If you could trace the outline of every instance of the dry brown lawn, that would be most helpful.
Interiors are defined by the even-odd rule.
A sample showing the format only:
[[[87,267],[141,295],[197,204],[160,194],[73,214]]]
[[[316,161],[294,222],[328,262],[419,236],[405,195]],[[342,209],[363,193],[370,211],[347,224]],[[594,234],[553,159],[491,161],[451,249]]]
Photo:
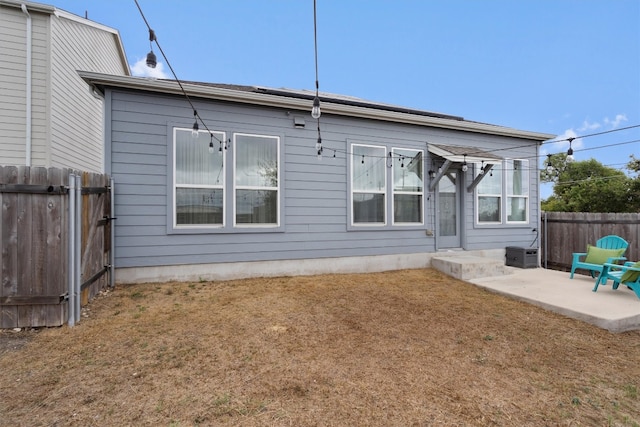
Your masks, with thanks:
[[[364,274],[269,278],[220,282],[172,283],[121,286],[93,300],[78,326],[0,334],[0,424],[14,426],[231,425],[254,426],[556,426],[640,426],[640,331],[617,334],[482,290],[429,269]]]

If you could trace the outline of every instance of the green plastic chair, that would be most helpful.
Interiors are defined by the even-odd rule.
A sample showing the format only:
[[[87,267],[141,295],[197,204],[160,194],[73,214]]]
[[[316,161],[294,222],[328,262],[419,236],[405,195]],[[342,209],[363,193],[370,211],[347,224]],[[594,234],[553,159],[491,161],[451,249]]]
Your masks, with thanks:
[[[615,263],[615,261],[622,261],[627,260],[623,255],[628,247],[628,242],[619,236],[613,235],[608,235],[598,240],[595,246],[588,246],[588,252],[582,253],[573,253],[573,257],[570,278],[573,278],[576,269],[584,269],[590,271],[591,277],[595,277],[595,273],[601,274],[605,263]]]
[[[627,262],[623,265],[607,263],[604,264],[602,274],[597,279],[593,291],[596,292],[600,284],[606,284],[607,280],[611,279],[613,282],[613,289],[616,291],[621,283],[626,286],[634,292],[639,299],[640,297],[640,262]]]

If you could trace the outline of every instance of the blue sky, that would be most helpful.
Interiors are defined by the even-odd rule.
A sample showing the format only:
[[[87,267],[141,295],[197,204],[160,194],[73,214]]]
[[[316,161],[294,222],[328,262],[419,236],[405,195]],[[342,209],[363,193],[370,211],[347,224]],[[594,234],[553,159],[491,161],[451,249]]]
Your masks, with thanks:
[[[640,158],[640,127],[626,130],[615,130],[640,124],[640,0],[317,0],[318,63],[320,91],[459,116],[465,119],[557,135],[557,139],[576,137],[572,144],[577,160],[595,159],[611,167],[623,169],[632,153]],[[254,85],[312,90],[315,86],[313,23],[313,0],[137,0],[175,72],[180,80]],[[135,76],[150,71],[143,64],[149,48],[148,31],[134,0],[62,0],[49,2],[57,7],[119,30],[127,56]],[[568,142],[543,144],[541,154],[567,152]],[[160,65],[155,69],[173,77],[154,44]],[[551,188],[544,185],[542,197],[549,196]],[[608,131],[599,136],[579,137]]]

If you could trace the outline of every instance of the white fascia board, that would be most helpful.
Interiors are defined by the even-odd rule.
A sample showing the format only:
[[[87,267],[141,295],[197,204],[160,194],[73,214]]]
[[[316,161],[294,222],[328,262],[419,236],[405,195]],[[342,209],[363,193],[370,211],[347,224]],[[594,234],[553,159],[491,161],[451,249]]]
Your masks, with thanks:
[[[23,3],[26,6],[29,12],[39,12],[51,14],[56,10],[55,7],[45,4],[27,1],[5,0],[0,0],[0,6],[4,6],[13,7],[20,9]]]
[[[380,121],[387,121],[479,133],[520,138],[542,142],[554,138],[556,135],[536,132],[525,131],[488,124],[460,120],[456,120],[376,109],[374,106],[370,107],[354,106],[322,101],[323,114],[332,114],[344,116],[363,118]],[[202,98],[290,109],[311,110],[312,100],[260,93],[256,93],[196,84],[180,82],[188,96]],[[180,86],[176,81],[147,78],[119,76],[82,71],[78,71],[80,76],[91,85],[124,88],[169,94],[183,94]]]

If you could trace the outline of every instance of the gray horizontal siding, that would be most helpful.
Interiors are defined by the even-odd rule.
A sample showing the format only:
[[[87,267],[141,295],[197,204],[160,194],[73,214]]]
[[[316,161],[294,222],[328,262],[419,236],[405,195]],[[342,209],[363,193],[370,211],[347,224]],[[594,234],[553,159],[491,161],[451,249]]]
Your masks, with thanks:
[[[26,155],[25,150],[25,119],[26,103],[25,94],[26,80],[25,76],[26,66],[26,16],[17,8],[0,6],[0,106],[0,135],[0,158],[3,164],[24,164]]]
[[[122,90],[107,92],[111,132],[109,136],[111,173],[116,183],[116,267],[138,267],[203,263],[302,259],[313,258],[423,253],[435,251],[435,239],[425,235],[425,230],[434,228],[434,197],[425,192],[425,224],[421,227],[361,227],[352,231],[347,222],[349,206],[347,166],[351,141],[424,150],[427,156],[427,143],[447,144],[499,149],[528,144],[524,141],[392,123],[322,116],[321,124],[324,153],[322,161],[318,162],[315,152],[317,129],[307,113],[194,100],[198,113],[212,131],[222,131],[231,139],[234,132],[281,136],[284,227],[282,231],[240,229],[235,232],[167,233],[168,200],[172,188],[167,184],[171,147],[171,126],[190,128],[193,122],[192,109],[183,98]],[[464,216],[469,248],[494,248],[501,240],[524,241],[531,229],[518,232],[481,229],[473,227],[473,210]],[[511,149],[521,157],[535,152],[535,145]],[[307,122],[306,129],[293,128],[293,116],[304,116]],[[473,207],[473,193],[465,194],[465,206]],[[232,152],[226,152],[228,171],[231,166]]]
[[[73,167],[83,170],[99,172],[104,170],[103,132],[104,122],[102,101],[91,94],[87,85],[77,74],[77,70],[90,71],[120,75],[126,74],[125,65],[121,59],[117,41],[113,33],[88,25],[61,17],[52,16],[50,42],[51,48],[51,110],[52,164]]]

